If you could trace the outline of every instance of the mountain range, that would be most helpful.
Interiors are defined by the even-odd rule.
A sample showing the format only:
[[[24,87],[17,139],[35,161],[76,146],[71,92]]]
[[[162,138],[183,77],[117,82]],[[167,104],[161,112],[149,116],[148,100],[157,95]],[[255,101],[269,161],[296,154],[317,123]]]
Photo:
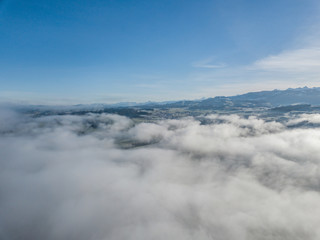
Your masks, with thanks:
[[[302,88],[289,88],[285,90],[276,90],[269,91],[251,92],[244,94],[232,96],[220,96],[198,100],[167,101],[165,102],[150,102],[142,103],[128,102],[113,104],[105,104],[101,103],[93,104],[81,104],[69,106],[56,106],[32,105],[16,106],[15,108],[20,111],[27,112],[38,112],[42,113],[47,112],[50,114],[56,113],[61,114],[75,114],[79,113],[84,114],[87,112],[103,112],[123,114],[125,115],[132,112],[136,113],[138,111],[154,109],[162,109],[162,110],[179,108],[192,111],[195,110],[209,110],[238,111],[244,109],[255,109],[262,108],[290,111],[296,109],[306,109],[309,107],[316,107],[320,109],[320,87],[314,87],[312,88],[304,87]]]
[[[223,96],[219,96],[212,98],[208,98],[203,100],[185,101],[179,101],[171,103],[158,105],[154,104],[142,105],[152,107],[171,108],[178,108],[201,109],[217,109],[250,108],[263,107],[272,108],[290,105],[294,105],[309,104],[315,106],[320,105],[320,87],[308,88],[307,86],[302,88],[291,88],[284,90],[263,91],[257,92],[250,92],[245,94],[227,97]]]

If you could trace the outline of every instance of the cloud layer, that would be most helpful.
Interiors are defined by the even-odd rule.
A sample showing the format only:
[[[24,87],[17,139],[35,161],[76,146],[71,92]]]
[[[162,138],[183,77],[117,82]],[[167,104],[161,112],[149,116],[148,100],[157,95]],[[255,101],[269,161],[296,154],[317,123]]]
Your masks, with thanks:
[[[4,112],[0,114],[0,213],[0,238],[5,240],[20,239],[75,239],[79,240],[96,239],[201,239],[230,240],[319,239],[320,205],[320,129],[316,127],[310,128],[291,128],[292,124],[319,121],[319,115],[304,115],[283,123],[267,121],[253,117],[245,119],[235,115],[211,115],[199,120],[191,118],[176,120],[165,120],[152,123],[135,123],[130,119],[115,115],[54,116],[31,119]],[[15,120],[8,122],[8,116]]]

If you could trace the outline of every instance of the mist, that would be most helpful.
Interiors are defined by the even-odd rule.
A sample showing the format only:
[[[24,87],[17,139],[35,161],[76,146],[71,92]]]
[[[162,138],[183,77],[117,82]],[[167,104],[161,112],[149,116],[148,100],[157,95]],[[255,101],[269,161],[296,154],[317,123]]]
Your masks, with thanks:
[[[307,114],[297,115],[284,122],[264,120],[253,116],[246,119],[236,115],[204,115],[205,123],[195,118],[188,118],[139,123],[123,116],[108,114],[89,114],[81,116],[62,115],[32,118],[2,109],[0,118],[0,239],[7,240],[23,239],[28,240],[44,239],[53,240],[124,240],[157,239],[271,240],[320,239],[320,139],[319,114]],[[308,121],[311,125],[297,125]]]

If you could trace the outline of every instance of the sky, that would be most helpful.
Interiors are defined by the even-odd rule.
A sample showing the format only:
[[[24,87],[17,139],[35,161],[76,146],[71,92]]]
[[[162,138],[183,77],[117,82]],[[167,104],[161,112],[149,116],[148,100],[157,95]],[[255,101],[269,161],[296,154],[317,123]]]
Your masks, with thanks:
[[[93,0],[89,1],[79,0],[28,0],[0,0],[0,102],[7,102],[41,104],[110,103],[131,101],[137,102],[188,99],[240,94],[250,91],[281,89],[292,87],[319,87],[320,65],[320,9],[319,2],[315,0],[277,0],[263,1],[241,0],[201,0],[197,1],[141,0],[129,1]]]

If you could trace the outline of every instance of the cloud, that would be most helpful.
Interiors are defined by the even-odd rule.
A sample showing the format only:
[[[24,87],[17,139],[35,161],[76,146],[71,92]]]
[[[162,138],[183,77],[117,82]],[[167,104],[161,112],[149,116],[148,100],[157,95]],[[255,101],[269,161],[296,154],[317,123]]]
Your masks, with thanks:
[[[269,71],[279,71],[291,73],[304,72],[302,73],[315,72],[319,73],[320,61],[320,47],[310,47],[308,48],[304,48],[287,51],[285,51],[277,55],[269,56],[265,58],[261,59],[257,61],[253,64],[253,68],[260,70]]]
[[[320,238],[319,222],[320,217],[317,213],[320,209],[319,167],[320,151],[320,127],[291,127],[293,119],[310,119],[318,122],[319,114],[297,116],[286,122],[265,121],[256,117],[242,118],[236,115],[212,115],[199,119],[189,118],[177,120],[164,120],[151,123],[137,123],[127,118],[115,115],[53,116],[36,118],[12,115],[13,121],[2,121],[8,114],[0,114],[2,124],[0,139],[0,238],[5,239],[138,239],[235,239],[239,240],[270,239],[300,239],[315,240]]]
[[[288,123],[290,125],[300,124],[303,123],[320,124],[320,115],[312,114],[300,114],[299,117],[291,119]]]
[[[249,64],[236,67],[228,67],[217,69],[213,71],[199,72],[193,75],[191,80],[195,82],[196,97],[228,96],[246,93],[252,91],[261,91],[261,89],[268,90],[294,88],[307,86],[312,87],[319,87],[320,61],[320,48],[314,45],[298,49],[287,50],[278,54],[261,58]]]
[[[194,62],[192,65],[193,67],[198,68],[204,68],[211,69],[222,68],[226,67],[226,64],[222,63],[217,63],[219,64],[213,63],[213,60],[215,59],[211,58],[207,58],[209,59],[205,59],[201,61]]]

